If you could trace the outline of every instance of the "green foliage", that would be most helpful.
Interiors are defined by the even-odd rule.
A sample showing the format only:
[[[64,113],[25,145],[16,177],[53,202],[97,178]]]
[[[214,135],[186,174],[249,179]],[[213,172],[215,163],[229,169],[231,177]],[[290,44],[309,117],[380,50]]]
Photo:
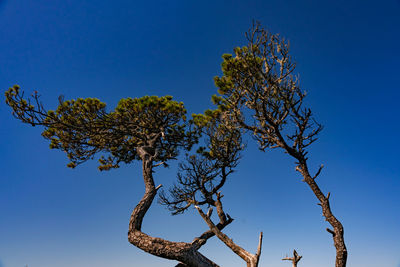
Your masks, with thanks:
[[[205,111],[204,114],[192,114],[192,121],[198,128],[206,127],[216,119],[220,114],[221,113],[220,110],[213,110],[209,109]]]
[[[212,100],[222,109],[227,110],[238,126],[251,132],[259,144],[261,149],[281,147],[297,157],[306,154],[305,148],[315,141],[323,127],[314,120],[310,109],[302,107],[305,94],[300,88],[297,77],[293,73],[296,65],[289,53],[289,43],[276,34],[271,34],[257,24],[246,34],[249,42],[246,46],[234,48],[234,56],[227,54],[222,55],[223,60],[221,64],[222,76],[213,78],[218,89],[219,96],[213,96]]]
[[[254,85],[258,83],[262,84],[264,81],[261,79],[263,78],[260,72],[263,68],[263,64],[262,55],[255,53],[258,49],[258,47],[254,50],[249,49],[249,48],[245,46],[241,48],[240,47],[234,48],[235,58],[230,54],[225,54],[222,56],[223,60],[221,67],[223,74],[221,77],[214,77],[214,82],[218,89],[218,93],[222,95],[229,93],[233,93],[237,88],[241,86],[245,86]]]
[[[140,158],[137,152],[138,147],[152,146],[158,155],[152,155],[154,161],[165,161],[176,158],[180,148],[189,149],[196,140],[194,133],[189,132],[186,121],[186,110],[183,103],[174,101],[171,96],[160,97],[156,96],[145,96],[141,98],[129,98],[120,100],[115,110],[111,112],[106,112],[106,104],[95,98],[78,99],[65,101],[60,97],[57,109],[46,111],[39,100],[39,96],[35,93],[32,101],[24,99],[20,87],[16,85],[5,92],[7,104],[12,108],[14,116],[24,122],[34,125],[42,125],[46,128],[42,133],[43,137],[50,140],[50,149],[59,149],[65,152],[70,161],[67,166],[72,168],[94,157],[98,153],[103,154],[99,160],[99,170],[108,170],[112,168],[118,168],[120,162],[128,163]]]

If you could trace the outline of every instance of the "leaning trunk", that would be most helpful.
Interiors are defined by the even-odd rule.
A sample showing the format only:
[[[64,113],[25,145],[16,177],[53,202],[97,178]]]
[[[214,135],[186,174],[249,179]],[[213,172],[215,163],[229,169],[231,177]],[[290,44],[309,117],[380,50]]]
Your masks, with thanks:
[[[168,259],[180,261],[181,262],[188,266],[211,267],[217,267],[218,265],[209,260],[195,249],[191,243],[179,242],[174,242],[155,237],[149,236],[141,231],[142,222],[145,215],[152,203],[159,187],[155,187],[152,175],[152,160],[146,155],[143,159],[143,175],[145,186],[145,193],[139,204],[134,209],[131,216],[129,226],[128,239],[130,243],[146,252],[156,256]]]
[[[335,248],[336,248],[336,254],[335,267],[345,267],[347,259],[347,249],[345,245],[344,238],[344,229],[341,223],[333,214],[331,210],[329,201],[330,193],[327,194],[327,196],[324,195],[315,181],[316,175],[313,179],[309,173],[307,165],[305,160],[298,165],[296,169],[301,173],[304,178],[304,180],[309,186],[313,192],[320,202],[319,204],[322,208],[323,215],[325,219],[333,228],[333,230],[326,228],[327,231],[332,234]]]

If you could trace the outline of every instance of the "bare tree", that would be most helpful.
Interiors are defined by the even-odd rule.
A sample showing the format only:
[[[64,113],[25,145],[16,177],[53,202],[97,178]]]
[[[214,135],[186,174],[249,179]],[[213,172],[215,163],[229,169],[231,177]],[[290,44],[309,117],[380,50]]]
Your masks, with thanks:
[[[224,75],[215,78],[215,83],[218,88],[219,96],[213,95],[213,101],[222,109],[230,111],[230,115],[239,126],[251,133],[254,138],[258,143],[261,150],[279,148],[296,160],[296,169],[301,175],[319,201],[323,215],[333,229],[326,229],[332,235],[336,252],[336,267],[346,267],[347,251],[344,240],[344,230],[340,221],[334,216],[330,207],[330,193],[324,195],[316,181],[321,172],[323,165],[312,175],[308,166],[308,148],[317,138],[323,127],[313,119],[311,110],[303,106],[305,92],[300,89],[297,77],[293,73],[295,69],[295,65],[289,53],[289,44],[278,35],[272,34],[265,30],[257,22],[246,35],[248,42],[247,46],[234,49],[234,55],[228,54],[223,55],[222,71]]]
[[[297,267],[297,263],[299,262],[302,257],[301,255],[300,257],[296,251],[295,249],[293,252],[293,257],[289,257],[287,256],[281,260],[288,260],[292,261],[292,267]]]

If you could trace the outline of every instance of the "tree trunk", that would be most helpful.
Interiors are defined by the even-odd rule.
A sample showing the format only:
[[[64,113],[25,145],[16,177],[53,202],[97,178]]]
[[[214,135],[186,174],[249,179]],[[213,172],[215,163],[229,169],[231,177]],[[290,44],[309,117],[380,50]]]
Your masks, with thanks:
[[[174,242],[155,237],[150,236],[142,232],[141,229],[143,219],[147,211],[150,207],[155,197],[160,186],[155,187],[152,172],[152,158],[147,154],[142,156],[143,165],[142,165],[144,182],[145,184],[145,193],[142,199],[134,209],[131,216],[129,226],[128,239],[130,243],[146,252],[156,256],[168,259],[180,261],[181,262],[188,266],[209,267],[217,267],[218,265],[211,261],[196,250],[191,243],[179,242]]]
[[[347,249],[345,245],[344,238],[344,229],[341,223],[333,214],[331,210],[329,201],[330,193],[325,196],[320,189],[315,181],[317,174],[314,178],[310,176],[307,165],[303,160],[295,169],[300,172],[304,178],[304,180],[309,186],[313,192],[320,202],[319,204],[322,208],[323,215],[328,222],[334,229],[332,230],[328,228],[326,230],[332,234],[335,248],[336,248],[336,254],[335,267],[345,267],[347,260]]]

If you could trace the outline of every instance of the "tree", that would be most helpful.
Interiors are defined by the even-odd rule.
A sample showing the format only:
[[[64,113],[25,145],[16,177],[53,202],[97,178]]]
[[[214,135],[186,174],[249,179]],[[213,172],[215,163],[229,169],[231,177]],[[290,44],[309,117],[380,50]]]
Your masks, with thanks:
[[[135,160],[142,160],[142,170],[145,187],[145,194],[132,212],[129,224],[128,239],[133,245],[153,255],[182,262],[177,266],[219,266],[197,251],[211,238],[216,235],[251,266],[257,266],[261,250],[262,233],[256,255],[253,255],[237,245],[220,231],[234,220],[223,211],[221,189],[238,163],[243,146],[240,132],[227,117],[227,113],[220,110],[208,110],[204,114],[195,114],[190,122],[186,122],[186,111],[183,104],[172,100],[171,96],[159,97],[153,96],[149,97],[121,99],[113,112],[106,112],[106,104],[94,98],[71,100],[64,101],[63,97],[59,97],[59,107],[54,111],[45,109],[37,92],[32,95],[33,99],[26,99],[17,85],[6,91],[6,102],[12,109],[15,117],[25,123],[44,126],[43,137],[50,140],[50,149],[60,149],[66,153],[70,161],[66,166],[73,168],[86,161],[94,158],[96,154],[101,154],[99,170],[103,171],[118,168],[121,162],[128,164]],[[200,136],[204,136],[204,146],[200,146],[193,155],[186,154],[186,161],[179,164],[178,184],[169,190],[170,198],[164,191],[160,195],[160,202],[168,206],[173,214],[182,213],[194,205],[211,228],[189,243],[169,241],[161,238],[149,236],[141,231],[143,219],[162,185],[155,186],[153,175],[154,169],[161,165],[167,166],[168,161],[176,158],[180,150],[188,150],[199,141]],[[202,204],[215,207],[219,218],[219,223],[215,225],[211,219],[212,207],[205,216],[201,208]]]
[[[262,151],[279,148],[295,159],[296,169],[301,175],[319,201],[322,208],[322,214],[333,229],[327,228],[328,232],[332,235],[336,252],[335,267],[346,267],[347,251],[344,240],[344,229],[340,221],[334,216],[330,207],[330,193],[324,196],[315,179],[320,175],[323,165],[312,175],[308,166],[308,147],[317,140],[317,136],[322,131],[322,126],[313,117],[311,109],[304,107],[303,103],[306,95],[300,88],[297,77],[294,75],[295,65],[289,53],[289,44],[278,35],[269,33],[257,23],[246,34],[248,42],[247,46],[234,48],[234,55],[228,54],[223,54],[222,70],[224,74],[220,77],[215,77],[215,83],[218,88],[219,95],[214,95],[213,100],[222,110],[227,110],[237,125],[251,133]]]
[[[101,154],[99,169],[103,171],[118,168],[121,162],[128,164],[135,160],[140,160],[142,164],[143,179],[145,186],[145,194],[132,212],[129,224],[128,240],[135,246],[149,253],[160,257],[179,261],[188,266],[218,266],[197,251],[214,234],[210,231],[202,234],[191,243],[169,241],[161,238],[149,236],[141,231],[143,219],[151,205],[161,185],[156,187],[153,176],[154,169],[158,166],[167,164],[168,161],[176,158],[180,150],[188,150],[196,142],[197,137],[188,127],[185,116],[186,112],[183,104],[172,100],[171,96],[159,97],[153,96],[149,97],[121,99],[114,111],[106,113],[106,104],[94,98],[81,99],[65,101],[60,97],[58,109],[46,111],[39,99],[39,95],[35,92],[32,101],[24,99],[19,86],[15,86],[6,91],[6,102],[13,110],[13,115],[20,120],[33,126],[39,125],[44,126],[43,137],[50,140],[50,148],[63,150],[67,155],[70,161],[67,166],[73,168],[82,163],[93,158],[97,154]],[[230,221],[220,225],[221,229]]]
[[[106,104],[95,98],[67,100],[60,96],[58,109],[46,111],[36,90],[31,99],[26,99],[19,86],[15,86],[6,91],[6,102],[12,109],[15,117],[25,123],[43,126],[42,136],[50,141],[50,148],[64,150],[70,161],[67,166],[71,168],[99,156],[99,170],[104,171],[119,167],[121,163],[129,164],[135,160],[141,161],[145,191],[144,195],[132,212],[129,224],[128,239],[130,243],[148,253],[162,258],[179,261],[178,266],[219,266],[198,251],[214,235],[246,262],[248,267],[258,267],[261,251],[263,234],[260,233],[257,251],[254,255],[238,245],[221,230],[234,221],[224,210],[222,188],[238,165],[243,148],[242,135],[247,132],[257,141],[261,150],[280,148],[296,160],[296,168],[319,200],[324,216],[334,229],[326,229],[332,234],[336,251],[336,267],[346,267],[347,252],[343,237],[343,226],[330,210],[329,193],[325,196],[316,184],[316,178],[321,174],[322,166],[312,177],[307,166],[307,148],[315,141],[322,128],[313,118],[310,109],[303,107],[304,92],[299,88],[297,79],[293,74],[295,66],[289,54],[289,45],[277,35],[270,34],[257,24],[246,34],[249,45],[234,50],[235,56],[224,54],[222,66],[223,76],[214,78],[219,94],[211,98],[218,107],[214,110],[208,110],[203,114],[193,114],[191,120],[187,120],[184,105],[173,100],[171,96],[159,97],[155,96],[121,99],[114,111],[106,112]],[[144,217],[152,204],[162,185],[155,186],[153,174],[158,166],[168,166],[168,161],[177,159],[180,152],[186,152],[185,160],[179,164],[177,182],[168,192],[161,190],[159,194],[159,202],[164,205],[174,214],[181,214],[193,206],[210,229],[195,238],[191,242],[175,242],[148,235],[141,230]],[[214,223],[211,216],[215,207],[219,223]],[[293,265],[301,259],[294,251]],[[203,210],[203,206],[209,207],[206,214]],[[195,144],[198,150],[190,152]]]

